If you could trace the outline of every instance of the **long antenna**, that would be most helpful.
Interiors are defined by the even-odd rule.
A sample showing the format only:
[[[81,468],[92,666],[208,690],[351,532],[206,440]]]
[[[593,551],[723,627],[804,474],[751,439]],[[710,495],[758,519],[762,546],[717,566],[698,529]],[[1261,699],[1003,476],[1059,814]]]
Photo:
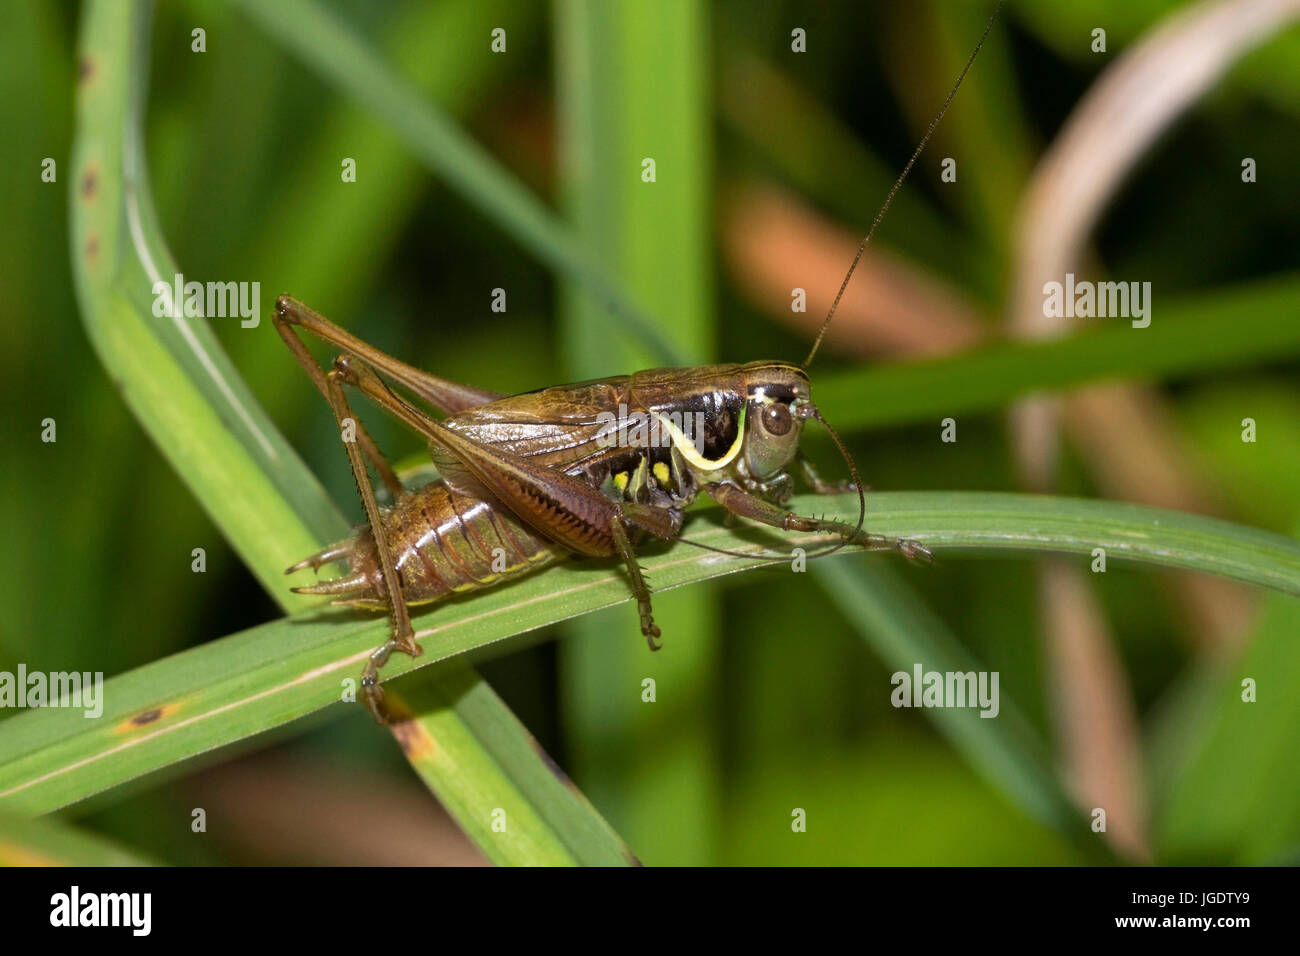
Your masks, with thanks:
[[[999,0],[985,27],[984,31],[944,102],[930,123],[925,133],[890,190],[865,237],[861,242],[807,357],[800,365],[805,371],[811,363],[831,323],[832,319],[853,274],[863,256],[867,246],[891,205],[897,193],[949,107],[990,32],[1005,0]]]

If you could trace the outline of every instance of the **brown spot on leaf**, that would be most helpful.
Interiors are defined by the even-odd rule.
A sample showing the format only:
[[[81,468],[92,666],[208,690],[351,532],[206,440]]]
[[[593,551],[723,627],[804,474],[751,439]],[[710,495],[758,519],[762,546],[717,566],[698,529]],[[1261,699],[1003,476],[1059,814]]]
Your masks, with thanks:
[[[93,74],[94,70],[92,61],[85,57],[80,57],[77,63],[77,74],[78,82],[83,83],[87,83]]]
[[[399,719],[395,715],[389,725],[390,730],[409,760],[424,759],[432,755],[436,746],[434,740],[416,720],[406,715]]]
[[[151,728],[175,713],[180,709],[180,705],[175,703],[145,709],[118,724],[114,730],[118,733],[132,733],[144,728]]]
[[[97,175],[95,170],[92,168],[87,170],[83,178],[81,186],[81,194],[84,199],[88,200],[94,197],[97,187]]]
[[[96,259],[98,250],[98,240],[96,235],[92,234],[86,241],[85,248],[85,254],[88,260],[93,263]]]

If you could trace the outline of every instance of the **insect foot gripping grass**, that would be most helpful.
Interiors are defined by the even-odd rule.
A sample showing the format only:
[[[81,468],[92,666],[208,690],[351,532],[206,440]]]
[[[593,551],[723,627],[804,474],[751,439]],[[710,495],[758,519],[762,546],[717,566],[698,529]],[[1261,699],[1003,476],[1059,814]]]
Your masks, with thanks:
[[[347,574],[294,591],[334,597],[333,603],[391,613],[392,636],[371,654],[362,676],[363,698],[379,722],[387,721],[378,671],[395,651],[419,656],[408,609],[455,593],[481,589],[534,571],[569,554],[618,559],[625,565],[649,647],[659,649],[649,590],[634,549],[646,537],[679,541],[686,507],[702,492],[733,515],[787,531],[828,532],[841,540],[808,557],[827,555],[849,544],[933,560],[921,543],[865,532],[865,500],[855,464],[812,400],[808,369],[868,243],[974,61],[998,14],[996,9],[958,79],[888,194],[862,242],[807,357],[800,365],[776,361],[653,370],[507,396],[452,382],[408,365],[370,346],[290,296],[278,297],[273,325],[334,412],[368,521],[350,537],[289,567],[288,574],[346,559]],[[441,478],[416,490],[406,490],[351,410],[348,389],[358,391],[425,439]],[[791,468],[797,461],[804,479],[817,494],[857,490],[860,510],[856,524],[797,515],[784,507],[794,489]],[[812,419],[826,427],[853,475],[851,484],[822,481],[798,449],[803,426]],[[316,363],[299,334],[300,328],[341,351],[328,371]],[[392,507],[380,509],[366,466],[371,464],[393,497]],[[411,395],[446,417],[439,419],[414,403]]]

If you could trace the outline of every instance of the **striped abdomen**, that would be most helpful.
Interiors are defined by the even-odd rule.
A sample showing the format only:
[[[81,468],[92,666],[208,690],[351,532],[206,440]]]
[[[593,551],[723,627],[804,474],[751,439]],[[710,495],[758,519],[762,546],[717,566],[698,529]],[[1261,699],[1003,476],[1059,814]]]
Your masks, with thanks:
[[[403,495],[384,515],[388,544],[392,551],[404,597],[408,604],[429,603],[452,593],[488,587],[547,565],[563,553],[507,512],[483,499],[456,493],[440,480]],[[350,542],[321,553],[325,560],[347,558],[350,573],[339,579],[295,590],[305,593],[335,595],[335,603],[378,609],[388,607],[385,587],[371,530],[363,527]]]

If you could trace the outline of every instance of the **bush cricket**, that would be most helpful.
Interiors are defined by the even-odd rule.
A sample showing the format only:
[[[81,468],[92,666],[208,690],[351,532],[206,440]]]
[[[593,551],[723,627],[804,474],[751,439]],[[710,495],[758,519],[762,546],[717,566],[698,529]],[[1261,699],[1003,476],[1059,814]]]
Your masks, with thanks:
[[[659,369],[507,396],[452,382],[416,368],[372,347],[288,295],[277,298],[273,325],[331,407],[363,502],[367,521],[349,538],[296,563],[286,574],[346,559],[347,574],[293,591],[333,597],[336,604],[390,613],[392,636],[371,654],[362,674],[361,694],[378,722],[387,722],[378,672],[394,651],[419,656],[408,608],[519,577],[569,555],[617,559],[624,565],[639,609],[641,630],[652,650],[660,648],[648,587],[637,561],[635,546],[647,536],[672,542],[680,539],[685,509],[702,493],[732,515],[786,531],[838,534],[840,541],[808,557],[821,557],[850,544],[933,560],[921,543],[865,532],[865,494],[851,455],[812,402],[808,370],[864,251],[972,65],[999,12],[996,8],[951,90],[891,189],[862,241],[806,359],[800,365],[779,361]],[[359,392],[425,439],[440,478],[415,490],[407,490],[351,410],[347,389]],[[784,507],[793,490],[792,464],[815,493],[858,492],[857,524],[797,515]],[[849,468],[852,482],[823,482],[799,451],[801,430],[812,419],[827,429]],[[327,372],[308,352],[299,328],[341,351]],[[392,507],[380,509],[366,463],[373,467],[392,497]],[[439,419],[396,390],[397,385],[445,417]]]

